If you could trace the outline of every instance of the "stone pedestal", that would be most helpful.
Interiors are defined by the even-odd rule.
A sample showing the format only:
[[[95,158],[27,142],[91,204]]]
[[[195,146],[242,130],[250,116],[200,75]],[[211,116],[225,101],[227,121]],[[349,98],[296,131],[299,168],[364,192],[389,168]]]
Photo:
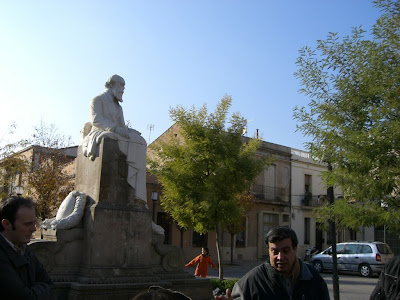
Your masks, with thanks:
[[[66,230],[44,230],[43,236],[45,240],[33,243],[31,247],[43,263],[55,282],[54,299],[83,300],[91,299],[95,300],[112,299],[130,300],[138,293],[147,290],[150,285],[158,285],[181,291],[194,299],[211,299],[211,287],[208,280],[196,279],[184,271],[184,258],[182,250],[176,247],[162,244],[163,236],[152,233],[151,213],[142,199],[135,198],[133,189],[126,181],[127,171],[126,156],[119,150],[117,141],[104,139],[99,146],[98,156],[93,161],[82,155],[80,146],[76,162],[76,190],[87,194],[87,202],[83,218],[77,227]]]

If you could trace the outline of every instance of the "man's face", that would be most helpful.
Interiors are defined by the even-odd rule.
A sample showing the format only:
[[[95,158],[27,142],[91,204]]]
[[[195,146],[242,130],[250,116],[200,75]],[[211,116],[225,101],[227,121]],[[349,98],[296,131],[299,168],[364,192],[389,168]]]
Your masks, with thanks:
[[[292,242],[290,238],[287,238],[275,243],[268,242],[269,246],[270,264],[279,272],[286,276],[290,275],[292,268],[296,258],[297,248],[292,246]]]
[[[124,92],[125,87],[125,83],[124,80],[119,80],[115,82],[111,90],[114,97],[120,102],[122,102],[122,96]]]
[[[3,235],[16,246],[21,246],[22,244],[26,244],[30,242],[32,235],[36,230],[36,217],[35,210],[32,208],[21,206],[18,210],[16,214],[16,220],[15,218],[14,228],[9,220],[3,219],[2,224],[4,228]]]

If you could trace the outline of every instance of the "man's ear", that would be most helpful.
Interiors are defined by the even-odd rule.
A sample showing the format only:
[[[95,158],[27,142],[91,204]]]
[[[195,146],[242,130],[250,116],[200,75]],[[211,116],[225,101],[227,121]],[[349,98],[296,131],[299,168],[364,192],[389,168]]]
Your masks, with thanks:
[[[2,218],[1,223],[3,227],[3,228],[8,230],[12,229],[12,225],[10,221],[7,219],[3,219]]]
[[[295,246],[294,248],[293,246],[294,251],[297,252],[297,246]]]

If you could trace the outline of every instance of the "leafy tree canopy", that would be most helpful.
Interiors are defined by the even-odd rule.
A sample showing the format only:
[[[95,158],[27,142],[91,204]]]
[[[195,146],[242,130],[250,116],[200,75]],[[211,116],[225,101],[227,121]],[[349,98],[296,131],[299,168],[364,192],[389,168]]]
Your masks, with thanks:
[[[209,114],[206,105],[197,110],[195,108],[187,109],[179,107],[170,110],[171,117],[180,132],[176,135],[172,131],[168,139],[155,142],[152,148],[154,155],[149,159],[150,169],[157,177],[163,187],[163,196],[161,200],[164,210],[170,214],[178,223],[181,227],[194,229],[200,233],[216,230],[218,224],[225,225],[230,224],[234,221],[241,222],[245,206],[241,205],[242,196],[248,189],[250,184],[269,161],[265,158],[256,156],[256,152],[262,142],[258,139],[245,139],[242,135],[247,124],[246,120],[237,113],[232,114],[229,121],[229,126],[226,125],[228,112],[232,101],[231,96],[225,96],[218,105],[215,112]]]
[[[373,2],[383,13],[373,27],[370,39],[364,37],[365,32],[361,27],[353,29],[352,34],[341,39],[334,33],[330,33],[326,39],[318,41],[316,48],[305,47],[300,50],[300,56],[297,61],[298,69],[295,75],[300,80],[303,87],[300,91],[311,99],[307,107],[295,107],[294,116],[299,122],[298,129],[313,139],[306,146],[315,158],[331,163],[334,167],[332,172],[325,174],[325,179],[328,185],[339,184],[345,193],[345,198],[338,201],[330,208],[322,208],[321,214],[330,215],[342,224],[356,229],[359,225],[387,225],[393,229],[400,228],[399,183],[400,159],[400,1],[378,0]]]
[[[2,137],[0,149],[0,183],[2,187],[1,194],[2,199],[6,198],[15,191],[11,188],[17,184],[23,186],[23,196],[29,196],[34,198],[36,205],[36,210],[41,219],[49,218],[54,214],[64,198],[73,190],[73,181],[70,175],[65,170],[66,165],[73,160],[67,157],[62,149],[71,145],[71,138],[59,134],[54,124],[49,125],[42,121],[38,125],[34,127],[34,133],[30,140],[23,140],[15,142],[8,142],[6,137]],[[31,155],[26,154],[18,151],[29,145],[33,145]],[[13,124],[8,131],[7,135],[11,135],[17,126]]]

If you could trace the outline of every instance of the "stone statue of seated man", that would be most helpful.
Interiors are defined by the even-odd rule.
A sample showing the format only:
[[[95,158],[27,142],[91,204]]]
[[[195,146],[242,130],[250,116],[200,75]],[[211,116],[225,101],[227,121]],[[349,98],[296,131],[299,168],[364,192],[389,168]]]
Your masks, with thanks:
[[[94,160],[97,154],[97,148],[103,138],[110,138],[118,141],[119,148],[127,157],[126,159],[128,166],[127,182],[134,188],[136,198],[147,203],[146,194],[146,153],[147,145],[145,140],[138,131],[127,127],[124,120],[123,111],[120,102],[123,102],[122,97],[125,87],[125,81],[121,76],[112,75],[105,84],[106,91],[92,99],[90,105],[90,116],[91,122],[86,124],[83,132],[82,149],[84,155],[93,160]]]
[[[109,138],[118,141],[119,148],[126,156],[126,160],[128,167],[127,181],[134,190],[135,198],[144,202],[145,207],[147,208],[146,173],[146,156],[147,144],[145,140],[137,130],[129,128],[125,124],[123,112],[121,105],[123,101],[122,97],[125,89],[125,81],[120,75],[114,75],[109,78],[105,84],[106,91],[92,99],[90,105],[90,123],[85,124],[82,134],[82,153],[91,160],[95,160],[99,145],[103,138]],[[152,225],[153,232],[160,234],[164,234],[163,228],[153,222]]]
[[[58,209],[56,217],[51,219],[47,219],[43,221],[41,227],[45,229],[69,229],[77,226],[83,216],[86,203],[86,194],[76,191],[72,191],[63,201]]]

